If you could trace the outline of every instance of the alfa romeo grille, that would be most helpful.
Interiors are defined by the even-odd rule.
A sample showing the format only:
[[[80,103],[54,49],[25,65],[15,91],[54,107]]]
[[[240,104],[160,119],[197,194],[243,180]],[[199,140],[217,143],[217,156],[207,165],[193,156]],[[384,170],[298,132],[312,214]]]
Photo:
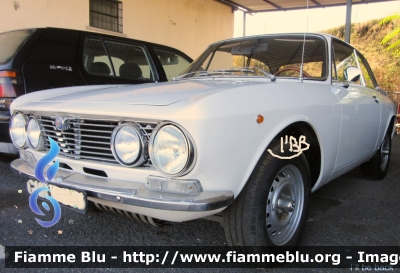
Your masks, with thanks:
[[[55,124],[56,116],[38,116],[37,120],[40,124],[41,129],[45,142],[45,148],[48,152],[50,148],[50,144],[47,137],[50,137],[60,145],[60,155],[71,158],[78,159],[85,159],[97,161],[103,161],[118,164],[111,151],[110,142],[112,133],[115,127],[119,125],[118,121],[87,119],[76,118],[74,119],[68,119],[68,128],[62,131],[57,130]],[[157,125],[157,123],[147,123],[135,122],[135,123],[145,135],[148,141],[153,130]],[[148,146],[145,142],[145,156],[146,160],[144,164],[149,165],[151,164],[148,153]]]

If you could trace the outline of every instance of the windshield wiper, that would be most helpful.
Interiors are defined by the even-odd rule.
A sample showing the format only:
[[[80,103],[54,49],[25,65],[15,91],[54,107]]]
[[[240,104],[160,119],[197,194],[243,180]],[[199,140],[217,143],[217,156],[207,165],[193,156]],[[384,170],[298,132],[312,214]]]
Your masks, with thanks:
[[[216,71],[231,72],[242,72],[255,73],[254,69],[258,70],[266,76],[270,78],[271,78],[272,81],[275,81],[275,76],[273,74],[269,73],[262,69],[257,67],[243,67],[243,68],[225,69],[221,69]]]
[[[259,71],[263,74],[271,79],[271,81],[275,81],[275,79],[274,75],[267,72],[262,69],[255,67],[245,67],[241,68],[222,69],[206,71],[205,70],[201,71],[195,71],[191,72],[172,78],[173,81],[176,81],[186,77],[190,75],[193,75],[192,77],[201,77],[205,76],[222,75],[228,75],[226,74],[234,75],[236,71],[237,72],[252,73],[256,73],[255,69]],[[197,74],[195,73],[199,73],[198,75],[194,75],[193,74]]]
[[[237,72],[245,72],[254,73],[254,71],[248,68],[241,68],[237,69],[220,69],[215,71],[222,72],[228,72],[232,73]]]
[[[234,74],[235,71],[219,70],[214,70],[216,71],[210,70],[212,71],[205,71],[202,73],[196,76],[204,76],[221,75],[230,74]]]
[[[203,72],[207,73],[207,71],[194,71],[192,72],[186,73],[172,78],[172,81],[176,81],[185,77],[189,75],[195,74],[195,73],[199,72]]]
[[[173,81],[176,81],[185,77],[196,73],[200,73],[199,74],[192,77],[196,77],[209,76],[215,75],[234,74],[233,71],[231,73],[230,71],[228,72],[220,70],[214,71],[215,70],[212,70],[208,71],[195,71],[184,74],[176,77],[172,78]]]

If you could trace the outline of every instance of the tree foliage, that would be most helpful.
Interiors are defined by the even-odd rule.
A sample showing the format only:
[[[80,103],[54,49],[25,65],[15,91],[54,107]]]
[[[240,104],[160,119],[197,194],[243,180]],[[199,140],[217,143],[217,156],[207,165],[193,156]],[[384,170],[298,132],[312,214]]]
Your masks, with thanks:
[[[399,23],[400,19],[400,14],[398,13],[391,15],[386,17],[379,22],[380,27],[381,26],[385,26],[391,23],[393,23],[394,27],[394,29],[387,34],[381,41],[382,46],[383,45],[388,45],[386,49],[390,51],[396,56],[400,56],[400,27]]]
[[[397,14],[393,14],[386,17],[382,19],[379,23],[381,26],[400,18],[400,14],[396,13]]]
[[[393,46],[393,48],[400,45],[397,41],[400,41],[400,34],[396,35],[386,44],[382,44],[382,40],[400,25],[400,14],[390,16],[391,21],[387,17],[383,19],[376,19],[361,23],[353,23],[350,43],[364,55],[373,71],[378,83],[380,87],[390,92],[400,92],[400,58],[393,55],[394,51],[391,49],[387,50],[389,46]],[[323,31],[344,40],[344,25],[324,31]]]

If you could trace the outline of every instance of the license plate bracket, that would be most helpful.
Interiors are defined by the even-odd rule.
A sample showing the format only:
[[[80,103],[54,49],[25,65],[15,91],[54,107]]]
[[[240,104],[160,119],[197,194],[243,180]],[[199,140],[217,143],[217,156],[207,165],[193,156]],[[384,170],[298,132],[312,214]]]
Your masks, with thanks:
[[[48,196],[52,196],[56,200],[58,201],[61,206],[68,208],[83,214],[86,214],[88,209],[87,200],[87,191],[77,189],[60,184],[55,185],[53,184],[46,184],[36,180],[30,179],[27,183],[27,188],[30,195],[34,191],[40,188],[44,187],[48,187],[50,191],[43,191],[39,194],[39,198],[44,199]]]

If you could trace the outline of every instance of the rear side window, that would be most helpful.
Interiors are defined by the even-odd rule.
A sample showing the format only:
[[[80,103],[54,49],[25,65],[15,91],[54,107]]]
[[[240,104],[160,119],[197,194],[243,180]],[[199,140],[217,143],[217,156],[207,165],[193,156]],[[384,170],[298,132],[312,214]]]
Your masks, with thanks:
[[[154,80],[153,73],[150,65],[149,58],[145,50],[142,46],[118,42],[116,41],[110,41],[104,40],[105,45],[109,54],[110,54],[115,71],[117,77],[125,78],[135,80]]]
[[[169,81],[171,81],[173,77],[176,77],[188,67],[190,63],[187,59],[180,55],[174,52],[166,50],[167,49],[157,49],[155,48],[154,50],[158,57],[162,65],[168,80]]]
[[[35,30],[20,30],[18,31],[8,32],[0,34],[0,63],[3,64],[9,62],[18,50],[22,45],[34,31]]]
[[[361,70],[364,81],[366,86],[373,89],[375,88],[375,86],[372,79],[373,79],[373,75],[371,70],[370,72],[367,68],[367,62],[366,60],[362,58],[357,54],[358,60]]]
[[[94,38],[88,38],[85,40],[84,53],[84,67],[89,73],[101,75],[113,75],[111,64],[107,53],[105,49],[101,40]]]
[[[155,77],[146,50],[142,46],[125,43],[117,41],[105,40],[98,38],[86,38],[84,49],[84,66],[87,71],[92,74],[119,77],[133,80],[154,81]]]

